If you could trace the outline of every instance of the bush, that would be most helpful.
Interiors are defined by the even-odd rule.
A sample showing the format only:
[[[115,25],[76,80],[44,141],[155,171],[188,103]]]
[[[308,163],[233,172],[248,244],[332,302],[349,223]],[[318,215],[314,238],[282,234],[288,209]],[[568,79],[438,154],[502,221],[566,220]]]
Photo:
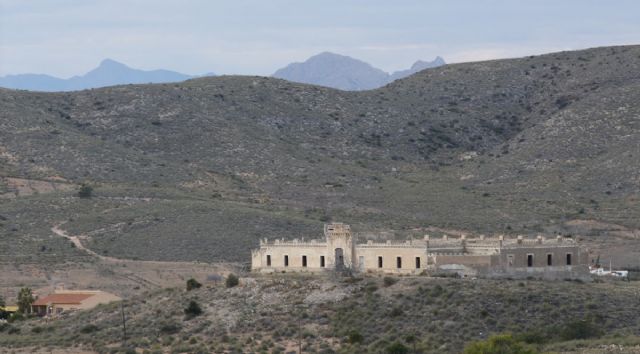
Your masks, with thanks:
[[[587,339],[600,337],[602,334],[602,330],[595,324],[591,321],[583,320],[577,320],[565,324],[564,328],[560,332],[560,337],[564,340]]]
[[[528,345],[517,340],[510,334],[500,334],[489,337],[487,340],[474,342],[466,346],[463,353],[466,354],[534,354],[538,353],[537,351]]]
[[[85,184],[82,184],[78,191],[78,196],[81,198],[90,198],[92,197],[93,189],[94,188],[89,185]]]
[[[356,330],[351,330],[348,334],[348,339],[349,343],[353,344],[358,343],[362,343],[364,338],[363,337],[361,333]]]
[[[96,325],[90,324],[85,326],[80,329],[80,332],[86,334],[92,333],[98,331],[99,329]]]
[[[235,287],[235,286],[239,285],[239,279],[236,275],[232,274],[229,274],[225,282],[227,288]]]
[[[32,332],[33,333],[38,334],[42,332],[43,332],[43,328],[38,326],[34,326],[34,328],[33,326],[31,330]]]
[[[409,353],[409,348],[403,344],[399,342],[396,341],[388,346],[386,349],[386,353],[393,354],[405,354]]]
[[[203,312],[201,308],[197,302],[193,300],[191,300],[188,306],[184,310],[185,316],[186,314],[187,319],[190,319],[199,315]]]
[[[385,287],[388,287],[394,285],[398,281],[397,279],[393,277],[385,276],[383,279],[383,283]]]
[[[197,281],[193,278],[190,279],[186,281],[186,290],[189,291],[199,288],[203,285]]]
[[[160,326],[160,332],[164,333],[165,334],[173,334],[177,333],[181,330],[181,326],[179,324],[175,323],[165,323]]]

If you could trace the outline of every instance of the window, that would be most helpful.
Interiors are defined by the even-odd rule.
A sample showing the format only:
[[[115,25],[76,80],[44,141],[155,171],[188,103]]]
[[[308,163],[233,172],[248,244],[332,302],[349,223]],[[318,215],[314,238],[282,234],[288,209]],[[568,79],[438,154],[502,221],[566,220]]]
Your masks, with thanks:
[[[527,257],[527,266],[529,267],[533,267],[533,254],[528,254]]]
[[[508,266],[513,266],[514,264],[514,255],[507,255]]]
[[[320,256],[320,267],[325,267],[325,256]]]
[[[267,265],[267,266],[271,266],[271,255],[267,255],[266,261]]]
[[[548,266],[552,266],[552,254],[547,254],[547,264]]]
[[[421,259],[420,257],[416,257],[415,259],[415,263],[416,269],[420,269],[421,267]]]
[[[284,266],[287,267],[289,266],[289,259],[288,255],[285,255],[284,258]]]
[[[382,268],[383,266],[383,258],[384,257],[380,256],[378,258],[378,268]]]
[[[571,265],[572,263],[572,255],[571,253],[567,253],[566,256],[566,263],[567,265]]]
[[[397,257],[397,268],[400,269],[402,268],[402,259],[401,257]]]
[[[307,257],[308,256],[304,255],[302,257],[302,265],[303,267],[307,267]]]

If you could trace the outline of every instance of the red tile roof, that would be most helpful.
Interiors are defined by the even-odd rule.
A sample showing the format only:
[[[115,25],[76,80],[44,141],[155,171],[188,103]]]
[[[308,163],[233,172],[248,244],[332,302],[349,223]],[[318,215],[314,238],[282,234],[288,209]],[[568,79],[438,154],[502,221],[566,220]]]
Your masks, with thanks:
[[[75,293],[73,294],[51,294],[42,298],[37,299],[32,305],[37,306],[42,306],[50,304],[80,304],[84,300],[96,294],[92,294]]]

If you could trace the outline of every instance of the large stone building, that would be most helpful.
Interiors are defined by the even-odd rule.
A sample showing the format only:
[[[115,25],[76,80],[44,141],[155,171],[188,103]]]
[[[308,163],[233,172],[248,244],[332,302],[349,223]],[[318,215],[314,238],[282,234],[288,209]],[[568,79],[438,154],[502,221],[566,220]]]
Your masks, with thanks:
[[[587,251],[578,245],[574,239],[559,237],[548,239],[540,235],[536,239],[495,237],[491,238],[480,237],[468,238],[464,236],[453,238],[445,236],[437,239],[426,236],[420,240],[374,242],[369,240],[363,243],[357,243],[348,225],[340,223],[333,223],[324,226],[325,240],[260,241],[260,248],[252,251],[252,270],[262,272],[299,271],[304,272],[318,272],[330,270],[350,270],[354,272],[416,274],[424,272],[438,273],[445,272],[454,272],[464,276],[519,278],[531,277],[549,279],[587,279],[589,276]]]

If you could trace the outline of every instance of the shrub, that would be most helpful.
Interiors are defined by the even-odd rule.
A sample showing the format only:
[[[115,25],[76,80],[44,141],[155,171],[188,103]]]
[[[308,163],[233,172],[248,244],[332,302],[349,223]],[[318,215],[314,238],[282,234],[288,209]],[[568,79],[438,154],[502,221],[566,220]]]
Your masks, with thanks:
[[[31,329],[32,333],[38,334],[42,332],[43,332],[43,328],[38,326],[35,326]]]
[[[86,334],[92,333],[98,331],[99,329],[96,325],[90,324],[85,326],[80,329],[80,332]]]
[[[186,283],[186,290],[189,291],[199,288],[203,285],[193,278],[190,278]]]
[[[358,343],[362,343],[364,338],[360,332],[356,330],[351,330],[348,334],[348,339],[349,343],[353,344]]]
[[[577,320],[568,323],[564,325],[564,328],[560,332],[560,337],[565,340],[584,339],[594,338],[602,336],[602,330],[595,324],[591,321],[583,320]]]
[[[235,287],[235,286],[239,285],[239,279],[237,276],[233,274],[229,274],[225,282],[227,288]]]
[[[463,353],[466,354],[534,354],[538,353],[536,350],[524,343],[517,340],[510,334],[500,334],[489,337],[487,340],[474,342],[466,346]]]
[[[388,276],[385,276],[383,279],[383,283],[385,287],[388,287],[394,285],[398,281],[396,278]]]
[[[197,302],[193,300],[191,300],[188,305],[184,310],[185,316],[186,314],[187,319],[190,319],[199,315],[203,312],[201,308]]]
[[[181,326],[179,324],[175,323],[165,323],[161,325],[159,329],[161,333],[168,334],[173,334],[177,333],[181,330]]]
[[[395,307],[389,312],[389,316],[392,317],[398,317],[402,315],[403,314],[403,310],[399,307]]]
[[[403,344],[399,342],[396,341],[388,346],[386,349],[386,353],[393,354],[405,354],[409,353],[409,348]]]
[[[93,189],[94,188],[87,184],[82,184],[78,191],[78,196],[81,198],[90,198],[92,197]]]

